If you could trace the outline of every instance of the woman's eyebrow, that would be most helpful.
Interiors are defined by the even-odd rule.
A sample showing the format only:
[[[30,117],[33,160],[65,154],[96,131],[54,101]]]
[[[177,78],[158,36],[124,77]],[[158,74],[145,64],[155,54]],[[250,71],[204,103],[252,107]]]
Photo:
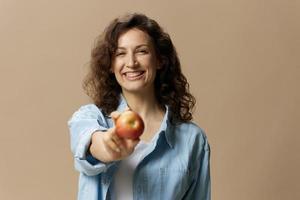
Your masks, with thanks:
[[[142,47],[149,47],[149,45],[147,44],[142,44],[138,45],[135,47],[136,49]],[[117,50],[126,50],[126,47],[119,46],[118,48],[117,46]]]
[[[139,45],[135,48],[145,47],[149,47],[149,45],[147,44],[142,44],[140,45]]]

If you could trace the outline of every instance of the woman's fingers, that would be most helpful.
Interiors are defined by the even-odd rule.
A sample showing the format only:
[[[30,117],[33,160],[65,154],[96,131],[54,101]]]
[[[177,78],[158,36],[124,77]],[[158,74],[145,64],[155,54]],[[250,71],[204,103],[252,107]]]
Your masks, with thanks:
[[[118,153],[122,152],[121,151],[120,146],[120,141],[118,137],[115,133],[115,127],[112,128],[107,130],[107,138],[106,136],[105,141],[108,147],[114,151]]]
[[[119,117],[121,113],[117,111],[113,111],[110,115],[112,118],[114,122],[115,125],[116,123],[116,121],[118,117]]]
[[[107,130],[107,134],[105,138],[105,142],[107,147],[108,152],[116,159],[122,159],[128,156],[133,152],[135,147],[138,143],[140,140],[138,139],[134,140],[130,139],[126,139],[119,137],[116,133],[116,128],[115,126]],[[121,113],[117,111],[115,111],[110,114],[115,123]],[[127,110],[131,110],[128,107],[124,109]]]
[[[135,147],[139,141],[139,139],[135,140],[129,139],[124,139],[118,136],[115,131],[115,127],[113,127],[104,132],[98,131],[100,132],[95,132],[92,136],[92,141],[91,145],[90,150],[93,156],[103,162],[108,162],[115,161],[123,159],[127,157],[133,152]]]
[[[125,111],[132,110],[127,106],[125,109]]]
[[[119,116],[120,116],[121,112],[117,111],[112,111],[114,112],[111,112],[110,116],[113,118],[114,122],[116,121]],[[128,106],[123,110],[126,111],[130,110],[130,109]]]
[[[118,153],[121,153],[121,150],[117,144],[112,140],[108,140],[106,144],[110,147],[109,148]]]
[[[121,152],[121,150],[118,146],[113,140],[108,138],[109,139],[105,139],[105,144],[107,148],[110,152],[119,153]]]
[[[118,153],[122,153],[127,152],[127,151],[126,147],[124,143],[124,139],[119,137],[116,133],[115,130],[117,129],[114,127],[112,128],[110,128],[107,132],[108,136],[107,134],[107,143],[109,147],[113,150]]]
[[[112,133],[111,137],[114,142],[116,143],[119,148],[121,152],[127,152],[127,151],[124,139],[119,137],[116,133]]]
[[[132,152],[138,143],[139,143],[140,139],[134,139],[136,140],[130,139],[125,139],[126,147],[126,148]]]

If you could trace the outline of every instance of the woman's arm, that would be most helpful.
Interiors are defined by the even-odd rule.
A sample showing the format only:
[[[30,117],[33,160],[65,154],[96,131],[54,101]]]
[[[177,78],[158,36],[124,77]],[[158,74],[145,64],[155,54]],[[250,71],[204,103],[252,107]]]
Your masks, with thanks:
[[[104,131],[108,129],[108,125],[103,115],[99,109],[93,104],[82,106],[79,110],[74,113],[68,123],[69,128],[70,132],[71,146],[71,150],[73,154],[75,167],[78,171],[90,176],[96,175],[102,172],[107,170],[110,165],[100,162],[92,156],[89,152],[90,143],[91,143],[92,134],[97,131]]]
[[[89,176],[96,175],[104,171],[117,161],[122,159],[130,155],[139,141],[139,139],[131,140],[133,139],[125,139],[118,137],[115,131],[115,127],[110,128],[102,113],[100,111],[95,105],[88,105],[82,107],[76,112],[73,115],[68,124],[70,129],[71,137],[71,149],[73,153],[75,161],[75,168],[79,171]],[[111,114],[113,120],[117,119],[119,115],[118,111]]]

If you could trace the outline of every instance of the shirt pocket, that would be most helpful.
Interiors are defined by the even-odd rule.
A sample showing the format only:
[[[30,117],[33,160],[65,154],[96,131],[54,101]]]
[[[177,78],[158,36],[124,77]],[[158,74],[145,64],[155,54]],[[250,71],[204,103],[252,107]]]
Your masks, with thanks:
[[[156,191],[152,191],[155,193],[156,199],[167,199],[178,200],[182,199],[185,193],[188,189],[190,184],[189,183],[190,177],[189,170],[184,168],[177,168],[161,167],[163,168],[156,169],[156,177],[150,177],[150,179],[155,179],[157,180],[150,183],[155,184],[150,187]]]

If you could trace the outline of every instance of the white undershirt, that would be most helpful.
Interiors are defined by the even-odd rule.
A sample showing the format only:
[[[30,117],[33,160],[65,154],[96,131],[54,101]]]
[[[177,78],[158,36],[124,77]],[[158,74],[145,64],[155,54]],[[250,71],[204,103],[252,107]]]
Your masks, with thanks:
[[[149,145],[150,144],[145,142],[141,141],[140,141],[137,146],[136,146],[134,151],[130,156],[125,159],[121,161],[118,169],[115,175],[114,187],[115,199],[118,200],[132,200],[133,198],[133,190],[132,188],[133,182],[132,180],[135,169],[141,160],[144,154],[145,150]]]

